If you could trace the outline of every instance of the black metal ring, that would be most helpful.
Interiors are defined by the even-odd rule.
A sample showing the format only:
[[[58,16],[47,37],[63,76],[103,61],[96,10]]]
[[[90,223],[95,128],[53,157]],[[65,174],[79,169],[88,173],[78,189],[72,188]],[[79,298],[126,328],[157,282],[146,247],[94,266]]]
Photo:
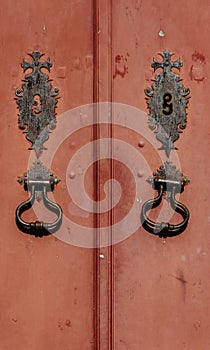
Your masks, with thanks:
[[[35,198],[35,186],[32,186],[31,191],[31,195],[29,199],[28,200],[23,202],[17,207],[16,212],[16,223],[18,227],[22,232],[39,237],[47,236],[56,232],[60,227],[62,223],[62,210],[60,206],[56,203],[51,201],[47,196],[47,191],[45,185],[43,188],[43,201],[46,207],[57,215],[57,219],[54,222],[50,223],[46,223],[39,221],[31,222],[27,222],[22,219],[21,216],[24,212],[28,210],[33,206]]]
[[[155,208],[160,205],[164,192],[163,185],[160,185],[158,192],[158,196],[145,202],[142,207],[141,216],[141,222],[143,227],[149,232],[162,238],[172,237],[180,234],[184,231],[188,223],[189,217],[190,216],[189,211],[185,205],[177,201],[175,197],[176,191],[176,187],[174,186],[171,193],[170,200],[171,207],[184,218],[181,223],[173,225],[169,223],[162,222],[162,223],[155,222],[148,218],[147,213],[148,210]]]

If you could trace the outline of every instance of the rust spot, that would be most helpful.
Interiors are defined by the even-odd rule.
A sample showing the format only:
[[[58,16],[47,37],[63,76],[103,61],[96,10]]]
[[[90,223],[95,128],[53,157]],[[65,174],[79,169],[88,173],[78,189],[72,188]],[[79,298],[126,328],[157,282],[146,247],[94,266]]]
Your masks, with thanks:
[[[115,56],[115,72],[113,76],[113,78],[114,80],[117,76],[118,75],[124,78],[127,73],[128,75],[128,67],[127,63],[129,55],[128,53],[124,56],[119,54]]]
[[[116,63],[120,63],[121,59],[121,57],[122,56],[118,55],[115,57],[115,61]]]
[[[206,63],[205,58],[205,56],[197,51],[195,50],[193,54],[192,55],[192,60],[195,62],[199,61],[201,63]]]
[[[191,66],[189,74],[191,80],[193,80],[197,82],[203,82],[206,78],[204,74],[204,66],[206,63],[206,59],[204,55],[195,50],[193,54],[192,55],[192,59],[193,63]]]

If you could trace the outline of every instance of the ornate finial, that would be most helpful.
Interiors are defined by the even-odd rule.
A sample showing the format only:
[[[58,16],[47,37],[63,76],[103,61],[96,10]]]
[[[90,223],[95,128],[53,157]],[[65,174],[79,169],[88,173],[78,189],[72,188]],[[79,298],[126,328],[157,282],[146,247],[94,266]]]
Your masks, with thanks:
[[[42,55],[39,51],[35,51],[32,53],[27,54],[34,60],[32,62],[28,62],[24,60],[23,59],[23,63],[21,65],[24,71],[25,72],[28,68],[32,68],[33,71],[37,70],[38,71],[42,74],[44,74],[41,72],[41,68],[46,68],[50,73],[50,69],[52,66],[52,64],[49,59],[43,62],[39,59],[46,54],[43,53]]]
[[[164,59],[160,62],[153,58],[152,68],[156,71],[159,67],[164,71],[156,75],[154,83],[152,84],[152,88],[147,88],[145,91],[147,103],[149,110],[148,122],[150,129],[155,131],[156,137],[162,144],[161,150],[165,150],[167,157],[169,157],[171,150],[175,149],[174,143],[178,138],[183,129],[185,129],[187,121],[187,116],[186,109],[188,104],[189,96],[188,96],[190,92],[188,88],[183,88],[179,75],[173,72],[172,68],[180,69],[182,66],[181,60],[171,61],[171,58],[174,54],[167,50],[162,53],[158,54]]]
[[[38,50],[28,55],[33,59],[31,62],[23,61],[22,66],[24,73],[29,69],[33,71],[25,75],[24,83],[22,85],[22,89],[16,89],[16,100],[19,110],[18,120],[19,128],[23,130],[26,135],[26,139],[30,141],[33,145],[28,149],[34,149],[36,153],[37,157],[39,157],[42,149],[45,149],[43,145],[49,137],[49,129],[52,130],[56,128],[56,115],[55,110],[58,100],[57,96],[59,92],[57,88],[52,89],[52,85],[47,74],[43,73],[42,69],[45,68],[49,73],[52,66],[52,64],[49,59],[45,61],[40,61],[41,57],[45,54],[41,54]]]
[[[175,61],[171,61],[171,57],[175,54],[167,50],[166,50],[162,53],[157,53],[164,59],[162,60],[164,61],[160,62],[155,59],[153,59],[153,63],[151,65],[155,72],[158,68],[162,68],[163,70],[163,72],[171,71],[172,68],[177,68],[179,71],[183,64],[180,59],[179,57],[179,59]]]

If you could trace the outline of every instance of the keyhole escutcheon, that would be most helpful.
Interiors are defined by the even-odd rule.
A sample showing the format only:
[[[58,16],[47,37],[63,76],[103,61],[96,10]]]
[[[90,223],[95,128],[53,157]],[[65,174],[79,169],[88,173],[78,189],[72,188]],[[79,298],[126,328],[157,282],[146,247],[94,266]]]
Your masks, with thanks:
[[[172,100],[172,95],[169,93],[165,93],[163,97],[163,114],[166,115],[171,115],[173,111],[173,103],[171,102]]]

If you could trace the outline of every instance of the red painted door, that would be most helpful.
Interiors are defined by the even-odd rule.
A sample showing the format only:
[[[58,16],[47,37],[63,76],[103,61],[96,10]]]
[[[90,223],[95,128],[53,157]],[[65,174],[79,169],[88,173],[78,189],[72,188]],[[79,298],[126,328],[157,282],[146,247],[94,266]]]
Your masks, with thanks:
[[[180,73],[184,85],[190,88],[191,98],[189,102],[187,126],[176,145],[179,149],[171,154],[176,153],[179,159],[180,168],[190,179],[190,183],[180,197],[180,201],[186,204],[190,212],[190,219],[187,229],[179,236],[164,240],[149,234],[141,227],[136,233],[113,248],[113,325],[114,349],[150,350],[161,349],[208,349],[210,344],[209,327],[210,286],[209,281],[209,256],[210,242],[208,237],[209,227],[209,211],[208,207],[209,185],[209,116],[209,99],[208,95],[209,85],[209,67],[210,47],[208,43],[208,34],[210,10],[208,1],[194,1],[188,2],[123,0],[112,3],[112,38],[114,77],[112,85],[114,101],[133,106],[147,113],[144,89],[151,86],[151,79],[155,79],[155,74],[150,66],[154,57],[159,60],[157,53],[167,49],[175,53],[174,59],[181,58],[183,64]],[[143,175],[139,178],[133,176],[133,181],[141,191],[135,195],[135,200],[144,196],[148,199],[154,196],[150,185],[146,183],[146,178],[161,165],[162,161],[159,157],[164,157],[163,151],[156,151],[160,144],[155,145],[151,132],[151,138],[144,140],[144,147],[138,150],[151,169],[149,174],[143,169],[144,163],[139,160],[138,166]],[[133,130],[123,134],[125,142],[132,143],[135,151],[144,134],[144,123],[137,138]],[[162,214],[167,216],[170,208],[166,207]],[[127,112],[127,124],[129,127],[129,116]]]
[[[206,0],[201,3],[195,0],[190,3],[164,1],[119,0],[114,2],[110,0],[45,2],[32,2],[24,0],[16,3],[3,1],[1,7],[1,110],[2,114],[1,147],[2,184],[1,189],[1,278],[0,299],[1,315],[0,348],[6,350],[14,347],[26,350],[46,349],[149,350],[162,349],[209,349],[209,255],[210,243],[208,238],[209,216],[208,210],[209,178],[208,68],[210,53],[208,42],[208,23],[210,16],[210,9]],[[190,210],[190,219],[187,229],[180,236],[164,240],[149,234],[140,225],[140,214],[143,202],[156,195],[146,180],[164,161],[164,152],[156,150],[160,145],[147,124],[147,112],[144,89],[150,86],[155,75],[151,67],[152,58],[167,49],[175,53],[174,59],[180,57],[184,64],[180,72],[184,85],[190,88],[191,99],[189,103],[187,127],[176,144],[179,150],[172,152],[172,158],[191,181],[179,198]],[[30,59],[26,54],[35,50],[46,53],[54,64],[50,74],[53,86],[59,87],[60,95],[57,111],[57,126],[46,145],[48,150],[43,152],[41,160],[62,180],[53,193],[54,198],[63,208],[64,218],[62,228],[54,235],[39,239],[20,233],[15,224],[15,210],[18,204],[27,198],[27,194],[15,180],[30,166],[33,156],[27,149],[29,145],[17,125],[17,112],[15,100],[15,87],[20,87],[24,74],[20,65],[23,59]],[[173,214],[167,204],[161,210],[161,215],[166,218]],[[28,214],[27,220],[41,215],[38,209]]]
[[[28,198],[27,194],[17,182],[17,178],[23,174],[29,167],[31,153],[28,149],[30,143],[26,141],[24,134],[18,129],[17,118],[18,111],[15,99],[15,89],[21,86],[24,75],[21,65],[23,59],[30,62],[31,58],[27,54],[36,50],[46,54],[41,60],[45,61],[49,56],[53,65],[50,75],[54,87],[58,87],[60,99],[58,103],[57,114],[60,115],[64,112],[77,106],[93,102],[93,63],[92,16],[93,10],[91,1],[17,1],[1,1],[1,32],[0,36],[1,48],[1,108],[2,112],[1,127],[1,165],[2,173],[1,196],[1,240],[0,267],[1,273],[0,302],[1,325],[0,334],[0,349],[9,350],[14,348],[27,350],[48,349],[93,349],[94,345],[94,250],[68,244],[53,235],[41,239],[26,235],[17,228],[15,222],[15,209],[22,202]],[[52,166],[52,170],[62,181],[55,191],[61,206],[65,209],[69,204],[63,200],[66,190],[66,181],[62,166],[65,160],[74,148],[74,141],[69,139],[66,150],[59,160],[57,154],[54,159],[59,163]],[[32,210],[24,217],[29,220],[35,218]],[[92,217],[86,220],[91,227]],[[89,135],[84,135],[84,140],[88,141]],[[47,154],[53,150],[46,145],[48,149]],[[43,162],[44,153],[39,160]]]

